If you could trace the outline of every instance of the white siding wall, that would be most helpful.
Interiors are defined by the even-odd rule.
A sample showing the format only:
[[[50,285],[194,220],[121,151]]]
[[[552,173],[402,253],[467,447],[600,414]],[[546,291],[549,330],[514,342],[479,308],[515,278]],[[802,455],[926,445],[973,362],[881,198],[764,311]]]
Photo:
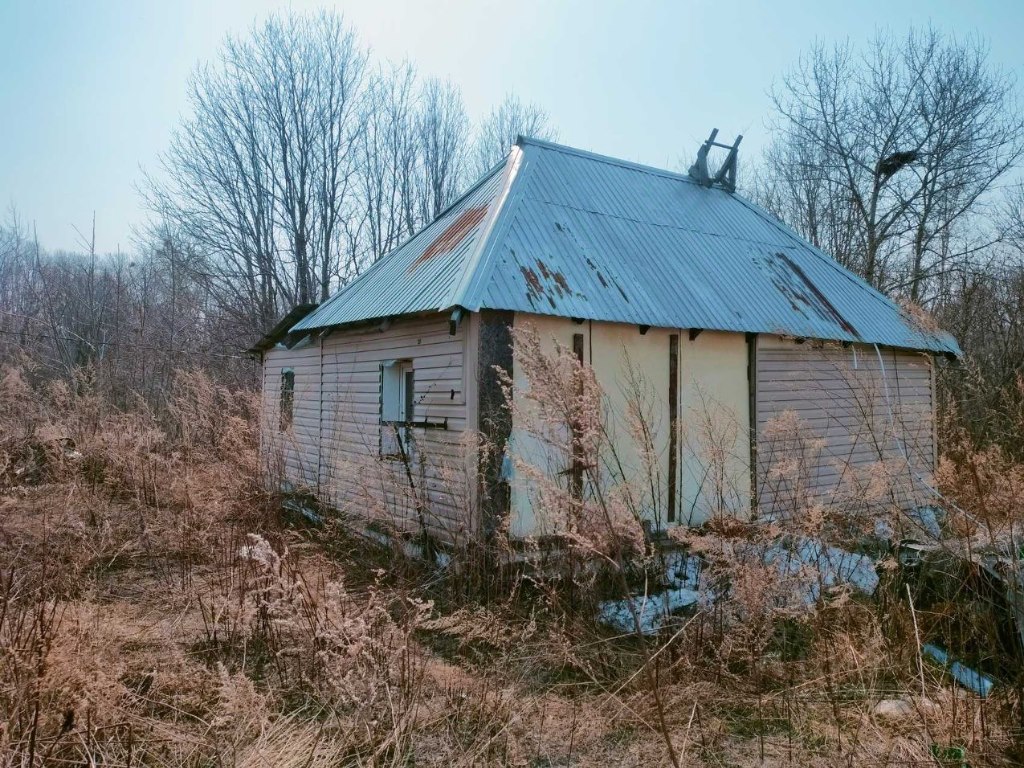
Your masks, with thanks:
[[[380,431],[381,364],[394,360],[411,360],[415,374],[414,421],[447,426],[435,429],[413,428],[414,454],[412,483],[429,499],[425,522],[434,535],[453,541],[469,533],[474,483],[473,454],[467,444],[467,391],[475,389],[465,370],[468,319],[461,323],[455,336],[450,335],[447,315],[425,319],[399,320],[386,330],[370,329],[337,330],[323,340],[323,376],[321,490],[323,497],[339,510],[414,532],[420,528],[417,509],[403,462],[379,457]]]
[[[264,453],[269,469],[346,513],[416,532],[423,522],[433,534],[451,542],[470,536],[476,527],[476,402],[474,314],[462,322],[455,336],[449,334],[448,317],[402,320],[386,329],[338,330],[316,343],[295,350],[273,349],[264,355]],[[873,347],[824,345],[761,335],[756,351],[757,496],[762,511],[792,507],[798,497],[826,502],[888,489],[879,500],[907,507],[926,502],[935,460],[933,381],[929,356],[882,349],[882,366]],[[677,521],[698,524],[723,503],[742,514],[749,487],[746,345],[743,335],[705,332],[691,342],[685,329],[679,332]],[[599,323],[576,325],[567,319],[522,315],[514,322],[534,324],[545,338],[571,349],[573,333],[585,334],[585,357],[593,366],[614,410],[623,410],[629,367],[646,373],[659,472],[667,484],[667,411],[668,329],[652,329],[643,337],[631,326]],[[412,483],[427,506],[417,506],[403,462],[379,457],[381,364],[395,360],[411,360],[415,372],[414,419],[443,427],[413,429]],[[523,482],[512,482],[512,533],[522,537],[543,531]],[[290,430],[279,430],[281,373],[288,367],[295,373],[294,419]],[[725,474],[716,481],[706,455],[724,456]],[[513,450],[517,453],[530,448],[514,431]],[[625,434],[627,425],[615,417],[613,430]],[[628,446],[620,446],[627,464],[635,463]]]
[[[283,479],[298,489],[315,493],[318,488],[320,441],[320,400],[321,386],[319,345],[315,344],[292,350],[275,348],[265,352],[263,370],[263,414],[262,437],[265,461],[271,479]],[[290,367],[294,372],[293,422],[289,429],[282,431],[280,427],[280,412],[282,372]]]
[[[935,458],[933,382],[931,358],[919,353],[880,348],[881,362],[874,347],[862,345],[846,347],[760,336],[757,351],[758,498],[761,509],[784,511],[800,504],[800,499],[863,501],[909,508],[927,502]]]
[[[566,457],[548,446],[535,433],[540,419],[523,395],[531,387],[519,359],[519,354],[514,351],[513,376],[514,417],[508,450],[515,466],[510,482],[510,515],[509,530],[512,537],[517,538],[552,535],[558,532],[560,523],[550,511],[541,508],[536,487],[526,468],[544,473],[549,477],[559,476],[568,469]],[[516,313],[514,319],[514,326],[517,331],[532,329],[538,334],[545,354],[554,354],[557,345],[566,350],[573,350],[573,336],[581,333],[584,337],[584,350],[590,349],[589,323],[577,324],[568,318]],[[561,484],[567,482],[562,476]]]
[[[675,523],[698,525],[720,510],[739,515],[749,515],[750,488],[749,397],[745,335],[705,331],[690,341],[688,329],[651,328],[642,335],[636,325],[595,322],[577,324],[567,318],[516,313],[515,326],[535,328],[547,353],[553,353],[556,343],[571,351],[574,333],[583,335],[584,361],[591,365],[603,392],[606,426],[614,447],[615,477],[608,480],[613,484],[627,476],[645,509],[656,509],[659,523],[667,519],[670,430],[669,388],[670,335],[679,336]],[[521,537],[556,533],[544,510],[534,508],[536,493],[529,478],[523,471],[512,480],[512,534]],[[556,457],[520,423],[513,428],[512,452],[521,464],[549,474],[565,471],[565,457]],[[641,403],[654,454],[644,461],[628,413],[629,403]],[[519,366],[513,372],[518,393],[529,389],[529,382]],[[528,419],[529,409],[521,399],[516,412]],[[656,475],[653,492],[650,488],[651,474]]]
[[[691,341],[687,330],[682,330],[680,338],[680,438],[681,506],[677,520],[684,524],[699,525],[714,515],[725,512],[742,517],[748,516],[750,511],[750,427],[747,341],[744,334],[712,331],[704,331]]]

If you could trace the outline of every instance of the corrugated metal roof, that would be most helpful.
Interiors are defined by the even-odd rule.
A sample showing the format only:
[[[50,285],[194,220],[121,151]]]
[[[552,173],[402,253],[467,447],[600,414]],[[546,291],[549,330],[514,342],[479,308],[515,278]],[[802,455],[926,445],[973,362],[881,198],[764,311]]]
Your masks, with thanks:
[[[718,188],[705,188],[684,176],[536,140],[520,139],[503,170],[496,170],[429,228],[390,255],[296,327],[313,327],[408,312],[461,306],[471,310],[500,309],[674,328],[697,328],[876,343],[890,346],[960,353],[955,341],[947,333],[931,334],[919,328],[895,304],[749,201]],[[436,259],[445,267],[423,272],[409,268],[438,241],[448,248],[446,233],[458,218],[485,204],[490,214],[474,221],[457,244]]]
[[[465,195],[414,236],[379,260],[367,270],[294,326],[292,330],[306,330],[399,315],[443,310],[451,306],[450,297],[463,276],[470,254],[476,250],[481,234],[497,208],[495,203],[506,179],[506,163],[491,170]]]

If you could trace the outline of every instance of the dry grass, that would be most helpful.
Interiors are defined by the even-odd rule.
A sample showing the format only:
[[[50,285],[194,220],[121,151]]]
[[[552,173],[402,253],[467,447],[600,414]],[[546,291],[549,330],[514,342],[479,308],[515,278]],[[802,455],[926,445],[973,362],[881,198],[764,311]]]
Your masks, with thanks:
[[[901,601],[840,599],[800,613],[744,626],[741,613],[709,609],[669,627],[655,642],[611,635],[556,584],[514,579],[506,595],[482,604],[414,568],[391,568],[389,558],[331,526],[314,531],[290,527],[278,518],[279,501],[258,482],[255,402],[250,394],[220,389],[200,374],[181,373],[163,408],[119,411],[92,394],[86,377],[70,385],[33,383],[31,371],[11,368],[0,374],[0,765],[71,765],[668,765],[667,738],[679,764],[935,765],[931,745],[965,745],[972,765],[1009,763],[1010,705],[999,698],[985,702],[951,689],[937,670],[926,668],[922,683],[912,645],[897,642],[908,615]],[[873,712],[882,698],[906,698],[915,711],[894,721]],[[784,618],[787,641],[772,632]]]

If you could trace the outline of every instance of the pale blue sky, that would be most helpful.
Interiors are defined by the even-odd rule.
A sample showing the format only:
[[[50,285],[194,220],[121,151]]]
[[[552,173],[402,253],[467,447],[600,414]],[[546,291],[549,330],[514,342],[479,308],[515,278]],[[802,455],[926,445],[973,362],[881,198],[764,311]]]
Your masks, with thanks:
[[[974,0],[818,2],[733,0],[729,2],[574,0],[462,1],[341,0],[337,3],[261,0],[94,1],[0,0],[0,205],[16,204],[24,220],[36,223],[43,246],[68,249],[76,245],[75,225],[85,232],[96,210],[98,247],[103,251],[131,246],[131,228],[146,216],[134,188],[142,167],[152,169],[180,115],[186,111],[185,80],[197,61],[212,59],[225,34],[244,32],[254,21],[277,9],[333,6],[342,11],[379,58],[412,60],[424,74],[449,78],[462,87],[469,112],[476,118],[509,90],[546,108],[564,143],[659,166],[677,168],[689,159],[710,128],[718,125],[726,139],[744,133],[743,157],[763,147],[770,86],[815,39],[861,41],[881,27],[903,32],[912,24],[932,23],[944,31],[978,34],[990,43],[993,61],[1015,73],[1024,73],[1024,1]]]

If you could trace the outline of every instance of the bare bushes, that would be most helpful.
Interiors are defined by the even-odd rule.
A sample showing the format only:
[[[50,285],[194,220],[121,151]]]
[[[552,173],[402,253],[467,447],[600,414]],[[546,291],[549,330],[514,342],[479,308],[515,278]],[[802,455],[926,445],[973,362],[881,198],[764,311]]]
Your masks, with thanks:
[[[533,514],[531,532],[536,540],[555,539],[582,559],[603,562],[621,571],[626,560],[644,556],[648,550],[643,523],[660,517],[661,491],[656,477],[661,461],[650,438],[650,418],[639,379],[631,398],[626,423],[619,425],[630,432],[628,440],[616,441],[606,408],[607,402],[592,368],[579,361],[573,352],[556,343],[550,351],[535,329],[517,329],[514,334],[516,380],[504,375],[504,398],[515,426],[510,439],[507,459],[513,466],[517,491],[529,508],[513,510],[513,515]],[[626,455],[618,447],[628,441],[632,450]],[[522,535],[523,531],[507,531],[512,535]]]
[[[164,407],[159,413],[139,399],[131,410],[117,409],[95,391],[88,371],[80,371],[70,385],[59,380],[30,385],[23,370],[9,368],[4,373],[5,405],[2,428],[5,438],[0,453],[4,482],[31,502],[34,496],[47,491],[49,482],[72,482],[77,496],[96,495],[86,522],[96,528],[103,516],[101,499],[111,499],[125,505],[146,505],[169,512],[136,521],[145,533],[170,533],[162,527],[170,521],[200,523],[196,514],[201,503],[206,519],[224,519],[262,509],[257,470],[256,399],[250,394],[220,387],[200,372],[180,372]]]
[[[551,537],[530,542],[541,568],[522,572],[504,592],[455,591],[473,560],[401,569],[399,559],[336,533],[332,523],[302,533],[275,525],[258,481],[248,396],[207,388],[200,377],[186,377],[168,409],[119,412],[74,386],[58,397],[22,376],[20,406],[0,405],[13,434],[43,443],[54,458],[29,480],[15,459],[3,477],[0,561],[14,565],[0,576],[0,736],[7,763],[212,764],[350,765],[760,763],[852,764],[931,760],[936,749],[966,748],[973,764],[995,763],[1008,743],[1003,693],[987,701],[952,688],[942,670],[920,655],[914,634],[932,631],[939,610],[908,594],[890,557],[866,569],[881,581],[872,600],[856,590],[853,540],[870,526],[869,505],[826,504],[812,492],[820,442],[797,418],[779,420],[778,481],[786,480],[787,514],[749,521],[729,503],[743,486],[732,465],[737,427],[706,398],[707,407],[680,428],[707,478],[709,520],[664,541],[664,429],[652,389],[636,370],[617,408],[568,349],[556,354],[538,345],[535,378],[508,382],[517,407],[544,420],[513,436],[513,450],[531,439],[547,441],[541,464],[510,451],[511,478],[552,505],[537,510]],[[459,446],[439,455],[423,439],[409,465],[369,452],[365,462],[347,466],[351,504],[417,533],[416,494],[466,494],[473,479]],[[639,625],[647,603],[692,587],[695,597],[655,635]],[[616,632],[594,622],[595,602],[635,596],[628,628]],[[679,584],[695,553],[702,558],[697,584]],[[861,493],[870,477],[860,473],[845,494]],[[663,561],[658,545],[684,549]],[[52,426],[62,439],[44,439]]]
[[[632,689],[651,704],[650,722],[672,762],[698,734],[706,758],[724,748],[713,722],[734,735],[757,738],[760,759],[847,753],[855,760],[930,759],[933,745],[964,744],[977,755],[1006,740],[1005,724],[979,730],[972,724],[1000,706],[949,691],[940,671],[922,660],[920,646],[937,624],[921,612],[921,594],[902,569],[894,544],[907,536],[932,541],[936,519],[922,519],[921,507],[941,503],[925,460],[930,453],[927,417],[901,401],[903,383],[881,354],[858,358],[848,349],[822,354],[829,378],[847,384],[837,391],[835,410],[848,415],[834,432],[787,411],[759,427],[760,460],[751,478],[760,505],[753,510],[735,502],[744,496],[747,466],[736,458],[737,424],[709,393],[697,393],[701,407],[682,415],[679,440],[688,455],[682,471],[696,474],[700,489],[691,509],[697,527],[665,526],[666,425],[651,387],[624,353],[622,393],[608,393],[574,352],[526,329],[515,333],[515,378],[505,378],[506,399],[515,418],[509,453],[517,499],[530,501],[513,511],[513,525],[533,525],[536,553],[562,552],[558,564],[531,578],[559,597],[550,607],[567,615],[591,614],[601,597],[620,597],[617,628],[639,643]],[[914,736],[894,738],[887,719],[891,699],[908,711],[901,722]],[[657,622],[648,619],[673,607],[681,612]],[[681,725],[673,708],[684,704],[689,716]],[[699,698],[687,700],[684,691],[699,690]]]
[[[945,496],[958,507],[968,512],[969,516],[960,516],[956,522],[963,534],[979,533],[995,535],[1011,535],[1013,525],[1020,520],[1021,500],[1024,496],[1024,466],[1018,458],[1018,439],[1024,432],[1024,413],[1017,409],[1008,409],[1000,416],[1010,422],[1005,440],[979,442],[973,435],[974,427],[957,407],[950,404],[946,409],[941,425],[944,436],[944,452],[939,462],[937,482]],[[1006,403],[1012,403],[1024,397],[1024,378],[1017,377],[1012,388],[1016,393],[1007,396]]]
[[[447,719],[453,693],[440,688],[427,670],[429,658],[413,638],[432,606],[412,595],[352,579],[308,541],[274,525],[272,501],[257,474],[256,422],[251,394],[218,388],[200,374],[182,372],[164,408],[121,410],[92,394],[85,377],[78,387],[33,382],[19,371],[5,371],[3,409],[4,486],[0,492],[0,765],[25,766],[48,764],[323,765],[401,762],[415,751],[413,735]],[[464,734],[443,743],[448,756],[489,747]],[[508,710],[504,706],[486,716],[494,734]],[[477,701],[462,697],[465,712],[475,712]],[[21,450],[24,444],[39,446],[31,455]]]
[[[4,438],[3,452],[8,483],[24,485],[19,478],[29,472],[28,485],[78,474],[89,480],[108,483],[111,491],[150,493],[143,485],[154,478],[156,459],[163,461],[161,483],[176,476],[182,465],[227,462],[248,476],[253,476],[256,465],[257,427],[257,399],[251,394],[221,387],[200,371],[179,371],[160,413],[138,398],[130,409],[117,408],[97,391],[90,369],[79,369],[69,381],[40,379],[37,384],[31,367],[6,366],[3,370],[0,412]],[[38,447],[44,462],[35,469],[15,466],[14,452],[20,442]]]
[[[162,667],[163,706],[184,707],[184,698],[202,702],[203,674],[196,675],[197,689],[173,676],[188,664],[176,646],[142,617],[154,607],[145,600],[125,606],[114,599],[125,591],[143,598],[153,585],[190,586],[197,567],[210,563],[230,536],[232,518],[251,530],[267,519],[267,502],[257,495],[252,395],[217,388],[202,374],[182,373],[164,411],[157,413],[138,400],[133,410],[117,409],[97,393],[89,370],[77,371],[71,382],[38,380],[31,366],[4,368],[0,378],[0,556],[5,571],[0,586],[0,706],[7,724],[0,736],[13,764],[38,764],[39,759],[123,759],[152,748],[154,754],[182,757],[187,744],[141,746],[147,737],[136,730],[155,704],[140,690],[153,688],[152,664]],[[155,650],[123,655],[126,642]],[[182,597],[171,592],[172,605]]]
[[[427,651],[418,638],[434,609],[418,593],[389,586],[391,572],[374,572],[366,545],[346,551],[345,568],[324,553],[352,546],[353,540],[301,535],[274,524],[270,497],[257,476],[256,436],[250,395],[215,388],[200,375],[182,374],[165,408],[117,410],[82,387],[54,387],[11,373],[4,384],[21,401],[3,400],[5,468],[0,537],[0,765],[82,764],[281,765],[479,764],[508,755],[507,729],[517,714],[509,683],[484,684]],[[19,443],[36,441],[42,448],[32,472],[19,471]],[[391,478],[400,489],[406,478]]]
[[[250,534],[228,571],[217,575],[206,594],[200,596],[203,624],[202,638],[195,648],[200,656],[217,667],[225,688],[239,692],[244,701],[255,697],[263,702],[263,715],[269,720],[275,707],[302,710],[307,718],[328,717],[345,725],[347,749],[366,754],[396,746],[388,743],[405,737],[403,729],[419,697],[423,659],[413,641],[413,635],[431,609],[431,605],[416,598],[389,593],[376,584],[358,588],[349,587],[336,567],[319,557],[297,561],[285,546],[275,547],[265,538]],[[252,680],[260,681],[257,689],[252,688]]]

